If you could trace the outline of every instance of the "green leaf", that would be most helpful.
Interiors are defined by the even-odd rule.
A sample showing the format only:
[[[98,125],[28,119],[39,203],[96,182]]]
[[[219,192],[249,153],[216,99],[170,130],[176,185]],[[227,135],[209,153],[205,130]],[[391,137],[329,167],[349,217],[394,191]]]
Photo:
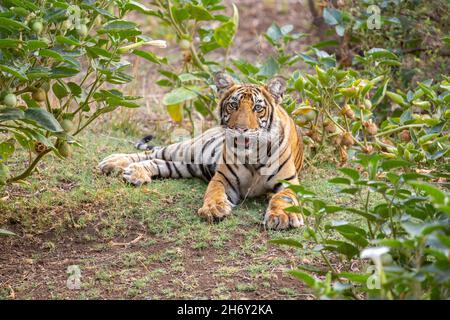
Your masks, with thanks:
[[[5,229],[1,229],[0,227],[0,236],[4,237],[9,236],[15,236],[16,234],[12,232]]]
[[[230,21],[229,21],[225,23],[222,23],[219,27],[215,29],[214,34],[214,38],[216,41],[221,47],[228,48],[232,42],[234,36],[236,32],[236,26],[234,22]]]
[[[68,89],[63,85],[56,81],[52,87],[53,92],[58,99],[61,99],[67,96],[69,93]]]
[[[24,81],[28,80],[27,76],[20,70],[14,67],[4,65],[0,64],[0,70],[2,70],[10,74],[23,81]]]
[[[406,105],[406,102],[403,97],[399,94],[393,92],[387,91],[386,94],[392,101],[398,104],[403,106]]]
[[[105,24],[102,28],[97,31],[100,34],[116,34],[122,37],[122,38],[134,36],[141,34],[141,33],[137,28],[137,24],[133,22],[125,20],[117,19],[118,20],[113,20]]]
[[[200,21],[212,20],[215,18],[209,13],[210,12],[203,7],[204,6],[198,5],[188,4],[186,7],[186,8],[193,19]]]
[[[288,273],[296,278],[300,280],[308,286],[311,287],[315,287],[316,283],[316,279],[312,276],[305,272],[297,270],[290,270]]]
[[[266,37],[268,37],[271,42],[274,43],[278,42],[282,37],[283,35],[281,30],[279,26],[274,22],[273,22],[271,26],[268,29],[266,33]]]
[[[407,167],[411,165],[411,163],[407,161],[400,159],[393,159],[391,160],[384,160],[381,166],[383,170],[387,170],[386,171],[394,168],[403,167]]]
[[[303,246],[299,241],[292,239],[287,238],[283,239],[277,239],[269,240],[269,244],[270,243],[274,244],[287,245],[292,247],[303,248]]]
[[[360,175],[358,171],[354,169],[350,168],[340,168],[339,171],[340,171],[344,174],[348,176],[353,180],[355,181],[359,179],[360,177]]]
[[[13,144],[10,142],[3,142],[1,143],[0,144],[0,160],[5,161],[14,153],[15,149],[14,144]]]
[[[164,96],[162,101],[164,105],[173,105],[178,104],[182,102],[196,98],[198,95],[197,93],[193,91],[183,87],[181,87],[175,89],[168,93]]]
[[[0,17],[0,25],[5,28],[16,31],[19,31],[24,29],[26,30],[30,30],[26,25],[18,21],[11,19],[3,17]]]
[[[154,12],[149,8],[147,7],[143,4],[137,1],[130,0],[126,2],[125,9],[128,10],[135,10],[142,13],[147,14]]]
[[[12,108],[6,107],[8,108],[0,108],[0,122],[8,121],[13,120],[18,120],[24,118],[24,112],[20,109],[16,108]]]
[[[333,178],[327,181],[334,184],[342,184],[351,185],[351,181],[349,179],[342,177],[337,177]]]
[[[436,187],[430,184],[424,182],[418,181],[410,181],[409,184],[424,192],[432,198],[432,200],[438,204],[442,205],[446,204],[446,197],[445,193]]]
[[[323,13],[323,17],[325,21],[328,25],[334,26],[338,24],[342,20],[341,13],[341,12],[333,8],[324,8]]]
[[[374,94],[374,95],[371,99],[372,105],[375,106],[379,104],[384,98],[387,90],[387,86],[389,82],[389,79],[387,79],[383,84],[382,86],[378,87]]]
[[[42,49],[39,51],[39,55],[43,57],[53,58],[54,59],[58,61],[63,61],[65,60],[61,54],[53,50],[49,49]]]
[[[278,73],[280,67],[279,66],[278,62],[272,57],[271,57],[267,59],[267,60],[264,64],[260,69],[257,75],[263,76],[267,78],[269,78],[273,76]]]
[[[71,46],[81,46],[81,43],[75,38],[71,36],[67,36],[69,37],[59,35],[59,36],[56,37],[56,42],[60,44],[65,44]]]
[[[135,49],[135,50],[132,51],[132,53],[145,59],[151,62],[155,63],[159,65],[161,64],[163,60],[155,55],[154,53],[140,50]]]
[[[14,39],[0,39],[0,48],[16,48],[21,42],[20,40]]]
[[[373,57],[376,58],[384,58],[393,59],[395,60],[399,58],[395,55],[395,54],[388,50],[383,48],[371,48],[367,53],[368,55]]]
[[[25,119],[30,120],[35,122],[42,127],[52,132],[62,132],[64,131],[57,120],[54,118],[53,114],[52,114],[47,111],[43,109],[37,108],[30,108],[26,110],[25,111]]]

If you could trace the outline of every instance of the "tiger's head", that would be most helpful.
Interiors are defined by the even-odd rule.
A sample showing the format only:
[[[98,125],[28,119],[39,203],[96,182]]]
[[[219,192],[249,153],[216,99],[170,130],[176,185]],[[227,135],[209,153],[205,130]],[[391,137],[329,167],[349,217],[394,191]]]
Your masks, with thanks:
[[[226,128],[227,136],[234,138],[234,144],[241,145],[248,149],[251,145],[252,140],[260,140],[268,137],[271,133],[273,134],[278,126],[276,116],[276,110],[281,102],[286,86],[284,79],[280,77],[276,77],[270,80],[266,85],[244,84],[236,84],[230,76],[220,72],[215,75],[215,81],[220,99],[220,113],[221,125]]]

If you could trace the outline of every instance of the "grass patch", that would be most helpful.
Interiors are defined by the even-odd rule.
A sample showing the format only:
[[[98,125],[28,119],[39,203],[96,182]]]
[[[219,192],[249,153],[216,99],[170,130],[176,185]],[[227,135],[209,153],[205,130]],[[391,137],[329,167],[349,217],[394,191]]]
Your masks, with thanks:
[[[5,249],[4,260],[0,267],[16,297],[37,298],[118,298],[163,299],[196,297],[215,298],[291,298],[303,290],[302,285],[283,272],[305,259],[314,263],[314,257],[307,257],[291,248],[269,245],[267,241],[274,238],[291,237],[312,246],[303,237],[303,229],[295,229],[281,232],[264,230],[261,225],[267,202],[265,197],[249,199],[237,206],[230,217],[219,223],[209,225],[195,214],[201,205],[207,184],[200,180],[155,179],[151,184],[138,188],[124,184],[119,177],[109,177],[98,174],[95,166],[104,157],[112,153],[135,152],[130,142],[136,140],[135,133],[123,130],[119,124],[114,132],[108,134],[100,128],[85,132],[79,139],[84,148],[74,150],[73,157],[65,161],[49,156],[39,166],[38,171],[25,184],[9,186],[1,191],[9,200],[0,202],[0,226],[16,232],[19,237],[0,240]],[[301,183],[321,196],[337,201],[351,201],[337,196],[336,187],[326,180],[337,172],[331,164],[319,168],[307,170],[302,174]],[[65,285],[67,267],[74,264],[82,266],[82,292],[68,290]],[[37,262],[45,270],[27,278],[22,276],[31,270]],[[11,290],[2,288],[0,297],[6,299],[10,296]],[[17,250],[29,260],[16,260]],[[20,159],[12,159],[18,163],[25,160],[25,155]],[[47,278],[56,280],[47,284]]]

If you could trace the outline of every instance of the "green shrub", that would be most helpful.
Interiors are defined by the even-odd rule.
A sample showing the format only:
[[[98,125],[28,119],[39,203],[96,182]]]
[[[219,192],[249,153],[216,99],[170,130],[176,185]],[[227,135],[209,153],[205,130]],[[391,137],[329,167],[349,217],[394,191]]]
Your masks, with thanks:
[[[33,172],[34,168],[44,155],[52,153],[61,158],[69,157],[71,146],[77,143],[74,137],[102,114],[114,111],[119,107],[134,108],[140,106],[137,102],[138,97],[125,95],[114,86],[129,83],[132,79],[127,70],[131,63],[124,58],[128,51],[156,63],[162,62],[153,53],[136,49],[144,45],[164,45],[164,43],[150,39],[142,34],[137,24],[126,19],[125,15],[131,11],[148,12],[147,8],[135,1],[122,0],[111,2],[46,0],[46,1],[9,0],[1,2],[0,9],[0,128],[3,140],[0,144],[0,185],[24,179]],[[15,151],[18,144],[30,152],[30,162],[22,173],[15,175],[10,172],[7,161]]]

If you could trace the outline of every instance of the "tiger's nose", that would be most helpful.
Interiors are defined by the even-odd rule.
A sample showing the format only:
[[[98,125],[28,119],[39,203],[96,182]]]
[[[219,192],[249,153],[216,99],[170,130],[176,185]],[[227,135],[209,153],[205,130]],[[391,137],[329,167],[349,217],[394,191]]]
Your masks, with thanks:
[[[235,129],[236,130],[241,134],[246,132],[247,130],[248,132],[248,128],[241,127],[239,126],[235,126],[234,130]]]

